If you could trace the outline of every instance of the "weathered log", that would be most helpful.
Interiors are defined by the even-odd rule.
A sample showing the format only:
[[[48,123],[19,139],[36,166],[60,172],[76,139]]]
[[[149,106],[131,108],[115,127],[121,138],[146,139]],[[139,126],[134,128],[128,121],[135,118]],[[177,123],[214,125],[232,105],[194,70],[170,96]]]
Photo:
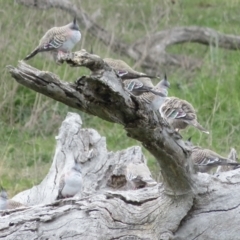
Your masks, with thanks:
[[[70,112],[62,124],[59,134],[56,138],[57,142],[56,150],[53,162],[48,174],[45,178],[39,185],[18,194],[13,199],[32,207],[30,208],[5,211],[0,219],[0,237],[8,237],[5,239],[59,239],[68,237],[74,239],[112,239],[113,237],[125,239],[126,236],[141,237],[141,239],[157,239],[157,236],[166,236],[168,239],[172,234],[185,214],[191,207],[193,199],[191,195],[183,195],[176,201],[167,195],[163,194],[164,190],[162,184],[155,187],[151,187],[137,190],[128,190],[126,181],[127,175],[126,169],[128,164],[146,164],[146,161],[141,151],[140,147],[133,147],[115,153],[107,151],[105,138],[100,136],[94,129],[81,129],[82,122],[79,115]],[[83,192],[71,199],[56,201],[58,181],[63,171],[72,165],[73,161],[78,161],[81,165],[83,176]],[[167,219],[169,229],[165,228],[164,224],[161,228],[157,227],[156,217],[160,222]],[[128,227],[132,228],[132,233],[128,232]],[[181,202],[181,208],[176,209]],[[157,229],[152,233],[152,227]],[[17,227],[18,231],[13,229]]]
[[[192,165],[189,156],[189,150],[179,134],[174,131],[160,116],[160,114],[155,113],[149,105],[139,100],[139,98],[131,95],[123,88],[122,81],[117,77],[115,72],[98,56],[87,53],[84,49],[80,51],[62,56],[61,61],[65,61],[72,66],[78,67],[83,66],[88,67],[93,73],[88,77],[84,76],[79,79],[77,84],[62,82],[55,74],[48,72],[40,71],[20,61],[18,68],[8,66],[12,76],[20,83],[34,90],[72,107],[109,121],[122,124],[126,130],[129,136],[142,142],[145,148],[149,150],[156,158],[163,170],[162,174],[164,178],[165,189],[169,194],[180,195],[191,192],[195,184],[192,180]]]
[[[124,189],[126,174],[125,168],[128,163],[145,163],[145,159],[139,147],[134,147],[114,153],[107,151],[105,138],[100,136],[94,129],[81,129],[82,122],[78,114],[70,113],[64,121],[56,138],[57,145],[53,163],[47,176],[39,185],[16,195],[14,199],[30,206],[26,208],[21,208],[3,212],[0,218],[0,239],[12,240],[29,239],[103,239],[147,239],[151,240],[164,239],[238,239],[240,230],[238,217],[240,193],[240,172],[236,170],[219,174],[217,178],[207,174],[199,173],[198,176],[201,180],[201,187],[198,194],[193,195],[189,194],[174,197],[166,195],[162,183],[154,187],[148,187],[137,190]],[[83,173],[84,189],[82,194],[73,198],[56,201],[58,178],[66,167],[75,160],[80,161]],[[121,190],[115,189],[112,181],[120,183]]]
[[[240,180],[240,170],[224,172],[214,176],[202,173],[194,174],[192,169],[190,152],[179,134],[174,131],[160,116],[151,109],[149,105],[132,96],[123,88],[122,83],[113,70],[96,55],[92,55],[84,50],[64,56],[61,60],[76,67],[85,66],[92,70],[91,76],[82,76],[77,83],[70,83],[62,82],[54,73],[40,71],[20,61],[17,68],[10,66],[8,68],[13,77],[20,83],[27,87],[72,107],[100,117],[109,121],[118,123],[123,125],[128,135],[140,141],[156,158],[161,167],[163,182],[153,187],[146,187],[136,190],[128,189],[126,168],[129,163],[146,163],[139,147],[135,147],[115,153],[107,153],[105,140],[95,130],[81,129],[81,120],[77,114],[69,114],[63,123],[57,138],[58,143],[53,163],[49,173],[40,185],[17,195],[14,199],[30,206],[29,208],[6,211],[0,219],[0,238],[13,239],[62,239],[66,238],[77,239],[197,239],[239,239],[239,218],[235,212],[239,210]],[[74,198],[55,201],[59,177],[62,171],[75,160],[80,161],[83,170],[84,182],[84,191]],[[226,227],[227,223],[232,225],[231,231]]]
[[[55,154],[52,165],[45,179],[37,186],[29,190],[22,192],[14,197],[14,199],[29,206],[40,204],[49,204],[56,200],[59,179],[62,173],[71,167],[75,161],[80,162],[83,176],[83,190],[78,197],[84,197],[95,194],[97,192],[101,192],[101,189],[128,189],[127,182],[127,168],[130,163],[134,164],[136,167],[139,163],[146,165],[146,160],[139,147],[132,147],[115,153],[107,151],[106,143],[106,139],[102,137],[93,129],[81,129],[82,123],[80,116],[74,113],[68,113],[67,117],[63,122],[58,135],[56,138],[57,144]]]

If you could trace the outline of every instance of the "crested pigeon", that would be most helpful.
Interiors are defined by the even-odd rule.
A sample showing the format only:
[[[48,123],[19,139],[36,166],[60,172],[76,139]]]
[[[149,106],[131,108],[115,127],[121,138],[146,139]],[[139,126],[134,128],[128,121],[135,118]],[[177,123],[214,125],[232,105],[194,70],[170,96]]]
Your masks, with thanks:
[[[142,78],[131,80],[125,80],[123,81],[125,88],[136,96],[139,96],[140,100],[145,101],[145,102],[150,104],[157,99],[163,101],[168,94],[168,90],[167,90],[170,86],[170,84],[167,79],[166,74],[165,74],[163,79],[155,86],[152,83],[150,78]],[[158,109],[159,107],[161,105],[158,105]]]
[[[74,18],[73,22],[61,27],[54,27],[47,31],[43,37],[41,39],[38,46],[27,56],[23,60],[27,60],[35,56],[37,53],[46,51],[50,51],[54,53],[60,54],[61,53],[67,53],[74,47],[76,43],[80,41],[81,37],[81,33],[80,32],[79,27],[76,21],[76,18]]]
[[[165,74],[163,79],[157,84],[153,87],[152,91],[146,92],[141,95],[141,98],[152,105],[152,106],[157,105],[156,109],[158,109],[160,105],[160,101],[162,103],[168,95],[168,88],[170,88],[170,83],[167,78],[166,74]]]
[[[56,200],[60,200],[59,199],[72,197],[82,190],[82,175],[80,167],[80,164],[77,162],[75,162],[73,167],[68,171],[62,174],[59,181],[58,194]]]
[[[14,209],[16,208],[25,207],[24,205],[18,202],[11,199],[8,199],[8,197],[7,193],[3,188],[2,191],[0,193],[0,210]]]
[[[188,140],[185,144],[191,148],[191,157],[197,171],[202,172],[209,172],[214,168],[220,166],[231,166],[235,168],[236,168],[240,167],[240,163],[234,162],[231,159],[225,158],[213,151],[209,149],[205,149],[199,146],[195,146]]]
[[[122,80],[140,78],[158,78],[157,76],[153,76],[145,74],[141,72],[136,71],[130,67],[127,63],[121,60],[117,59],[107,58],[103,58],[104,62],[108,64],[111,68],[115,70],[117,74]]]
[[[129,189],[137,189],[142,188],[148,186],[155,186],[157,183],[152,177],[151,173],[148,168],[146,164],[142,163],[135,164],[133,163],[129,163],[127,166],[127,172],[126,177]]]
[[[193,126],[203,132],[209,134],[209,132],[197,122],[197,115],[195,110],[192,105],[188,102],[184,100],[180,99],[176,97],[167,97],[159,108],[159,111],[162,117],[177,131],[184,129],[189,125]]]
[[[129,92],[135,96],[140,96],[140,100],[141,99],[147,102],[151,102],[148,100],[148,96],[152,96],[158,95],[162,97],[164,96],[162,93],[154,89],[154,85],[152,83],[150,78],[138,78],[140,79],[124,80],[123,82],[124,86]]]

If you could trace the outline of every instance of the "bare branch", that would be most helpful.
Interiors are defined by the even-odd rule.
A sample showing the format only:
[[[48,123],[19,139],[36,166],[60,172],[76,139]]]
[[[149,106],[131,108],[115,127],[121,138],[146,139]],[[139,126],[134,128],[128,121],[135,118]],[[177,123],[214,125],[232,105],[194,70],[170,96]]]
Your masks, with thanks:
[[[149,105],[144,102],[140,101],[138,97],[131,96],[124,89],[121,81],[116,75],[114,71],[98,56],[89,54],[84,50],[72,54],[66,55],[62,60],[74,66],[82,66],[89,67],[92,71],[92,75],[88,77],[81,77],[77,84],[70,84],[63,82],[55,75],[48,72],[40,71],[28,65],[23,62],[19,62],[19,68],[9,67],[10,72],[17,82],[27,87],[43,94],[72,107],[99,117],[105,120],[122,124],[125,128],[129,136],[141,142],[157,159],[161,167],[166,189],[170,194],[181,195],[192,191],[191,166],[189,155],[189,150],[185,145],[180,135],[173,130],[160,116],[153,111]]]
[[[238,50],[240,47],[240,36],[233,35],[220,33],[213,29],[205,27],[192,26],[188,27],[176,27],[159,32],[139,40],[135,43],[135,47],[139,48],[148,42],[149,46],[153,49],[157,50],[160,52],[162,51],[161,48],[164,49],[171,45],[184,43],[189,42],[199,43],[205,45],[218,47],[227,49],[232,50]]]
[[[59,8],[77,17],[78,21],[88,29],[89,33],[98,38],[107,46],[111,46],[112,50],[138,61],[141,66],[159,71],[159,66],[173,66],[191,69],[198,68],[202,66],[202,60],[191,57],[190,56],[169,54],[166,48],[172,45],[191,42],[233,50],[238,50],[240,47],[240,37],[232,35],[224,34],[218,32],[210,28],[194,26],[186,27],[177,27],[161,31],[143,38],[130,45],[126,44],[117,38],[112,41],[112,35],[106,30],[93,21],[89,15],[81,8],[76,6],[67,0],[35,1],[37,0],[17,0],[18,3],[23,4],[27,6],[47,9],[48,8]]]
[[[112,50],[129,57],[137,61],[141,58],[140,66],[147,67],[156,71],[159,71],[159,65],[171,65],[181,67],[187,67],[192,68],[201,66],[201,61],[184,55],[184,61],[182,61],[181,56],[174,55],[166,53],[166,49],[161,49],[164,50],[160,54],[152,56],[149,51],[150,43],[144,44],[144,48],[137,47],[137,45],[135,44],[130,45],[120,41],[120,37],[115,38],[112,42],[112,34],[103,28],[93,21],[89,15],[81,8],[76,6],[70,2],[65,0],[38,1],[34,0],[17,0],[18,3],[23,4],[30,7],[36,7],[41,9],[54,8],[58,8],[68,12],[77,18],[80,23],[85,26],[90,34],[99,39],[107,46],[111,46]]]

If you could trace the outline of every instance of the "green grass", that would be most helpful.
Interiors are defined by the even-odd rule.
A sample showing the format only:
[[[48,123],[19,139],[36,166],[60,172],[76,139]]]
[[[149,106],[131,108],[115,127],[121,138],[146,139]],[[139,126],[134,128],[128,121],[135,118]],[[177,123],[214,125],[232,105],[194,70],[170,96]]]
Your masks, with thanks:
[[[95,128],[101,135],[106,136],[108,149],[115,151],[134,145],[139,145],[138,141],[128,138],[122,126],[110,123],[70,108],[34,92],[20,85],[13,80],[4,66],[9,65],[17,65],[18,60],[23,59],[36,45],[46,30],[55,25],[63,25],[71,21],[72,17],[59,9],[39,10],[22,6],[9,1],[0,0],[1,11],[0,32],[1,30],[0,43],[1,58],[0,65],[0,163],[0,184],[7,188],[11,196],[40,182],[47,173],[52,161],[55,147],[55,137],[58,133],[59,128],[68,111],[80,112],[85,128]],[[239,118],[240,98],[240,65],[239,51],[232,51],[190,43],[186,43],[181,45],[171,46],[168,50],[173,53],[187,54],[202,59],[204,63],[200,70],[188,71],[180,69],[173,69],[168,75],[172,87],[169,92],[169,96],[175,96],[188,100],[197,109],[199,122],[211,132],[209,136],[191,128],[181,133],[185,138],[193,135],[193,142],[202,146],[210,148],[224,155],[228,154],[230,147],[234,147],[240,152],[240,142],[239,138],[240,128]],[[151,0],[147,1],[131,0],[111,1],[107,0],[91,1],[81,1],[81,6],[90,14],[94,14],[99,8],[101,13],[96,21],[114,35],[113,37],[129,44],[146,35],[175,26],[190,26],[194,25],[213,28],[220,32],[239,35],[240,31],[239,16],[240,0],[187,0],[183,1],[177,0],[172,4],[170,0]],[[88,70],[83,68],[71,68],[65,65],[57,66],[47,54],[40,54],[28,62],[34,67],[53,72],[66,81],[73,81],[82,75],[88,74]],[[109,47],[104,46],[99,40],[90,35],[84,27],[80,26],[82,30],[82,40],[75,49],[85,48],[89,52],[92,46],[94,52],[104,58],[108,56],[122,59],[134,66],[133,61],[110,51]],[[156,169],[156,164],[151,154],[144,150],[150,169]]]

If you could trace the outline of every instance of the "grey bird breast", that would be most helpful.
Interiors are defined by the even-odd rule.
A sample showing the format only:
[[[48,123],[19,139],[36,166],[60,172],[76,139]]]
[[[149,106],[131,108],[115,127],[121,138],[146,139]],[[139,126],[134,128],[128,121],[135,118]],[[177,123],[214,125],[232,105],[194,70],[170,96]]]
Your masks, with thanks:
[[[81,38],[81,34],[80,31],[74,30],[76,31],[72,31],[71,35],[70,33],[70,38],[67,39],[62,45],[59,49],[60,50],[65,51],[63,52],[68,51],[69,51],[75,46],[77,42],[79,42]]]
[[[80,191],[81,191],[82,185],[82,174],[76,171],[75,172],[70,174],[70,176],[65,176],[65,183],[61,194],[64,196],[74,196],[76,194]]]

